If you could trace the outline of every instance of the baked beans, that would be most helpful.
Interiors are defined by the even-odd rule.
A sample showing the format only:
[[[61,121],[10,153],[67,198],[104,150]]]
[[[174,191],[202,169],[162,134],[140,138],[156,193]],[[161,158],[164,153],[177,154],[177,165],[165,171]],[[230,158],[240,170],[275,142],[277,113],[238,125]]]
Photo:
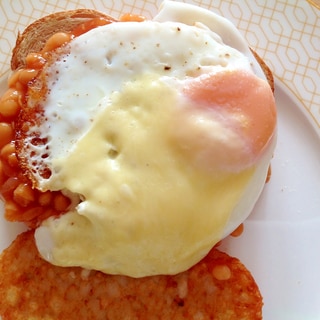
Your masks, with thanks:
[[[243,233],[244,229],[244,225],[242,222],[230,235],[234,237],[238,237]]]
[[[69,33],[60,32],[56,33],[48,39],[41,52],[29,53],[25,59],[26,65],[24,68],[14,71],[8,80],[8,89],[3,95],[0,100],[0,196],[5,202],[5,216],[8,221],[21,221],[26,223],[30,227],[34,228],[42,221],[51,216],[56,216],[61,214],[67,210],[71,202],[69,198],[59,191],[49,191],[43,192],[35,189],[31,181],[20,167],[16,152],[15,139],[15,124],[18,119],[19,113],[22,107],[28,87],[28,83],[36,77],[46,63],[46,58],[49,52],[58,48],[66,44],[74,38],[96,27],[113,22],[114,21],[102,18],[95,18],[76,27],[73,32]]]
[[[131,14],[129,13],[125,14],[124,14],[120,17],[119,21],[124,22],[142,22],[146,20],[144,16]]]

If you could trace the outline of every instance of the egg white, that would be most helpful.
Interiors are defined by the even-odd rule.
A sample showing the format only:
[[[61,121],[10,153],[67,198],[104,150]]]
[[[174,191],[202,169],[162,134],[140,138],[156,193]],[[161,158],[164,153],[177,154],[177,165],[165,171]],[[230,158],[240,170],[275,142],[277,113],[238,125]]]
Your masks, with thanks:
[[[166,1],[155,21],[115,23],[94,29],[70,42],[65,53],[46,67],[48,92],[44,100],[45,120],[38,129],[48,143],[36,150],[37,162],[33,156],[30,166],[42,162],[51,169],[51,176],[47,179],[35,174],[41,190],[59,190],[67,188],[69,192],[78,194],[82,201],[77,207],[57,219],[51,218],[44,222],[36,231],[36,244],[43,257],[54,264],[66,266],[76,265],[109,273],[123,274],[136,277],[158,274],[174,274],[187,269],[202,258],[215,243],[230,233],[249,215],[263,188],[275,142],[273,138],[249,174],[236,185],[239,173],[235,173],[235,183],[229,183],[233,203],[224,204],[213,194],[214,203],[208,209],[206,203],[194,202],[207,214],[202,217],[194,211],[189,211],[188,223],[182,223],[186,218],[176,208],[177,203],[169,204],[152,216],[141,209],[128,213],[132,208],[139,207],[139,192],[143,190],[144,197],[157,199],[157,188],[161,189],[167,182],[159,176],[170,173],[158,168],[160,185],[153,175],[154,188],[136,188],[131,177],[136,167],[141,168],[141,162],[134,163],[136,149],[144,151],[142,161],[146,158],[152,161],[153,156],[176,169],[178,181],[174,172],[169,183],[179,186],[179,179],[188,172],[188,164],[182,165],[174,157],[168,158],[169,148],[160,153],[156,146],[168,145],[160,139],[143,147],[138,146],[140,140],[130,136],[139,135],[150,122],[153,126],[150,132],[158,137],[154,129],[158,123],[164,138],[171,134],[164,120],[168,118],[172,109],[183,107],[180,90],[187,81],[224,70],[243,69],[253,73],[258,67],[252,65],[252,57],[244,47],[242,38],[226,20],[192,6]],[[129,119],[129,123],[123,123],[117,113],[122,112],[115,108],[115,101],[122,101],[123,115]],[[157,106],[165,111],[156,110],[157,120],[148,113],[153,97]],[[138,100],[125,102],[130,86],[134,87],[133,94]],[[226,37],[235,40],[238,51],[222,41]],[[222,219],[213,209],[229,207]],[[124,166],[121,160],[122,153],[128,156]],[[120,121],[118,127],[112,122],[113,116]],[[209,182],[210,176],[204,178],[202,171],[198,176]],[[164,226],[163,221],[169,222],[159,233],[159,226]],[[31,140],[25,143],[34,151]],[[140,178],[147,179],[143,168]],[[104,176],[105,157],[108,169]],[[197,181],[192,172],[190,181]],[[106,131],[100,119],[105,119]],[[95,155],[94,144],[100,151]],[[209,227],[205,226],[206,219],[210,220]],[[128,144],[123,133],[130,137]],[[100,152],[104,147],[106,151],[105,156]],[[218,179],[224,179],[227,174],[223,174]],[[189,190],[190,185],[184,184],[185,189]],[[217,224],[212,218],[216,214]],[[43,153],[50,155],[43,159]],[[113,181],[116,188],[111,188]],[[122,202],[129,202],[127,207]]]

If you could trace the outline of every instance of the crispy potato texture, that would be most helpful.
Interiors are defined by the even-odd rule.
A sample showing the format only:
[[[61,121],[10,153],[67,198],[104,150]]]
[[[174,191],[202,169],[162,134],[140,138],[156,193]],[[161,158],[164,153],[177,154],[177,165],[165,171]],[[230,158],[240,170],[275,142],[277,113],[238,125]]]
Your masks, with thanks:
[[[68,268],[53,266],[42,259],[39,255],[35,245],[33,231],[28,231],[18,236],[9,248],[4,251],[0,257],[0,313],[2,320],[37,319],[47,320],[66,319],[71,320],[85,319],[89,320],[110,319],[212,319],[226,320],[237,319],[262,319],[262,298],[258,288],[251,274],[238,259],[231,257],[215,248],[200,262],[189,270],[174,276],[156,276],[136,279],[118,275],[108,275],[95,271],[91,271],[76,267]]]

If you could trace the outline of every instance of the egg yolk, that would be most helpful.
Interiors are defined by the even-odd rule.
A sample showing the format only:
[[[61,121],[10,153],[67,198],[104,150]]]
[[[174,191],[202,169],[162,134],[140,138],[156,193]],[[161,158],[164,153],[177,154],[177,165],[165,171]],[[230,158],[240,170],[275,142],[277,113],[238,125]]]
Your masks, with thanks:
[[[251,152],[254,157],[258,157],[272,136],[276,125],[276,110],[274,101],[274,97],[267,82],[244,70],[227,70],[213,74],[209,74],[201,79],[197,79],[189,83],[184,89],[184,93],[200,108],[208,108],[215,109],[219,112],[226,112],[232,118],[238,119],[232,124],[234,128],[243,138],[247,140]]]

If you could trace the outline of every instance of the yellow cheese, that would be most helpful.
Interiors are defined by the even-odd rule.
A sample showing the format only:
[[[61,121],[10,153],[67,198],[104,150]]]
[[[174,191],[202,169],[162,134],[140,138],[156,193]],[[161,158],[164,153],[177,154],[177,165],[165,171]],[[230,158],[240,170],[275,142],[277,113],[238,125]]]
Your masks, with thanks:
[[[121,91],[113,94],[109,103],[95,119],[90,130],[76,145],[74,150],[68,157],[54,160],[54,166],[59,168],[59,182],[72,192],[79,194],[82,201],[75,210],[64,215],[57,219],[49,218],[37,231],[39,237],[50,239],[45,244],[38,243],[39,250],[52,263],[64,266],[79,265],[86,268],[100,270],[107,273],[129,275],[135,277],[157,274],[174,274],[187,269],[201,259],[222,236],[227,223],[255,170],[251,168],[239,173],[224,173],[211,175],[193,165],[172,141],[174,130],[174,105],[179,106],[180,100],[177,91],[162,81],[151,75],[147,75],[126,84]]]

